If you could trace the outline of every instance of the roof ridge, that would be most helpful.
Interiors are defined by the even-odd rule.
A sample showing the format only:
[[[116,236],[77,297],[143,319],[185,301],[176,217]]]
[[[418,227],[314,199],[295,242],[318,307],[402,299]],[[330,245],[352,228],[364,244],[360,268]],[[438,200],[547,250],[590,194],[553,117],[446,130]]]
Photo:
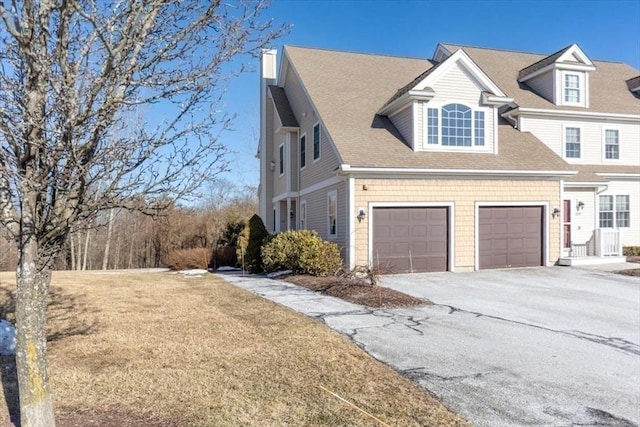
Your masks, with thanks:
[[[381,53],[365,52],[359,52],[352,50],[344,50],[335,48],[313,47],[297,45],[290,44],[286,44],[282,46],[284,48],[288,47],[295,48],[311,50],[317,50],[340,53],[346,53],[358,55],[373,56],[387,57],[392,58],[431,61],[429,57],[422,57],[402,55],[385,54]]]

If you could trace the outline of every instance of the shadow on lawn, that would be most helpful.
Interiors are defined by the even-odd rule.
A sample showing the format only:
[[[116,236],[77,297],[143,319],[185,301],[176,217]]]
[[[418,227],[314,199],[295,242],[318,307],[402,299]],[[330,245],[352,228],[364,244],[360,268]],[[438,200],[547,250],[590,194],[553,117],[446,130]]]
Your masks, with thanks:
[[[89,311],[86,305],[76,296],[65,294],[60,288],[51,287],[49,291],[49,297],[47,317],[48,330],[46,343],[50,344],[68,337],[82,335],[87,335],[96,330],[96,322],[90,323],[82,320]],[[0,356],[0,373],[5,401],[10,417],[10,421],[17,427],[21,425],[20,418],[19,395],[18,381],[15,356]],[[0,318],[5,319],[15,324],[15,292],[5,288],[0,288]]]

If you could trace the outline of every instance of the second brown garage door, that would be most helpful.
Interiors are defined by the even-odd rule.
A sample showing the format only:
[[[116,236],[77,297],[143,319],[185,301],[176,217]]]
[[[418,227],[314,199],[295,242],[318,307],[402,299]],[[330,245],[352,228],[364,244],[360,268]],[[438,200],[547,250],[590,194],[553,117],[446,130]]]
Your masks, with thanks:
[[[542,266],[542,231],[543,227],[542,220],[542,206],[526,206],[522,207],[479,207],[479,269],[535,266]]]
[[[435,271],[448,271],[448,207],[386,207],[373,209],[372,228],[372,258],[374,265],[380,265],[382,273],[428,272]]]

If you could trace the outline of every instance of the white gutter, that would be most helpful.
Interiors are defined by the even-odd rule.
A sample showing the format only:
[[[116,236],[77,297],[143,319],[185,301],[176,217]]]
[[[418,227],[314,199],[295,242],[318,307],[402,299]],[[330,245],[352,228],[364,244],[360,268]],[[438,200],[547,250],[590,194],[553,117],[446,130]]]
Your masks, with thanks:
[[[543,176],[566,177],[574,176],[579,172],[575,171],[555,171],[507,170],[464,169],[437,169],[415,168],[381,168],[359,167],[352,167],[347,164],[342,164],[339,170],[339,174],[386,175],[392,174],[401,175],[442,175],[465,176],[490,175],[501,176]]]
[[[511,116],[517,116],[522,115],[548,117],[556,117],[581,118],[590,119],[594,118],[618,120],[623,121],[640,122],[640,115],[630,114],[601,113],[599,112],[575,111],[569,110],[556,110],[540,109],[519,107],[507,113]]]

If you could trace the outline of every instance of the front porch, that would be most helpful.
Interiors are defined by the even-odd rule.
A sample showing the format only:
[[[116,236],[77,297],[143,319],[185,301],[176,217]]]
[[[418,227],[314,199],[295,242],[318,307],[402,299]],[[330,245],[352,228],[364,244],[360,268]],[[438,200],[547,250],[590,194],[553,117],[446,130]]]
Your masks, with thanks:
[[[597,265],[625,263],[626,259],[622,252],[622,244],[620,236],[620,230],[616,229],[598,228],[593,231],[592,238],[583,244],[576,244],[571,242],[568,248],[565,248],[565,256],[560,257],[558,264],[564,266],[574,266]]]

